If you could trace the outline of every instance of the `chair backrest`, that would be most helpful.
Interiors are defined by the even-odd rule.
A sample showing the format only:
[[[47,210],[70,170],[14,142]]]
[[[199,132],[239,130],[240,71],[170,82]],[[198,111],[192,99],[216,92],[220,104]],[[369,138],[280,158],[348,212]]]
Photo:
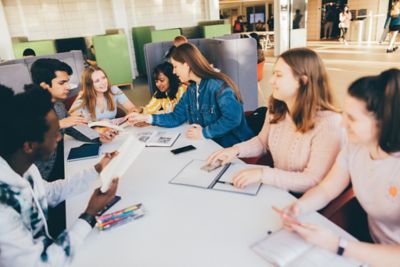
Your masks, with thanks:
[[[15,93],[19,93],[24,91],[24,85],[32,82],[29,70],[25,64],[18,63],[16,64],[4,65],[0,65],[0,83],[4,85],[13,89]]]

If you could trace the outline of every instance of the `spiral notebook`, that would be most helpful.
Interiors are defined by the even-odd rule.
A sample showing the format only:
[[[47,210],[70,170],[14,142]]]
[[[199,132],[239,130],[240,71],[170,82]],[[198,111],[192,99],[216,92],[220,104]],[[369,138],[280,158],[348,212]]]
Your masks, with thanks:
[[[229,163],[211,171],[204,170],[204,165],[206,164],[206,160],[192,160],[169,182],[172,184],[177,184],[197,187],[205,189],[211,189],[246,194],[256,196],[261,186],[261,183],[251,184],[242,189],[234,187],[232,183],[232,178],[234,174],[241,170],[261,166],[241,163]]]

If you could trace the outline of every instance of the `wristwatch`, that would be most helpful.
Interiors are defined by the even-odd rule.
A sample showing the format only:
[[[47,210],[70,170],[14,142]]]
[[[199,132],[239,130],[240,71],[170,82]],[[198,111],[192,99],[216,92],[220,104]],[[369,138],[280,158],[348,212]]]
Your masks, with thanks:
[[[339,243],[337,251],[337,255],[341,256],[344,254],[346,247],[347,249],[348,241],[342,237],[339,238]]]
[[[92,228],[96,225],[97,222],[95,216],[92,215],[85,212],[83,213],[79,216],[79,219],[85,220]]]

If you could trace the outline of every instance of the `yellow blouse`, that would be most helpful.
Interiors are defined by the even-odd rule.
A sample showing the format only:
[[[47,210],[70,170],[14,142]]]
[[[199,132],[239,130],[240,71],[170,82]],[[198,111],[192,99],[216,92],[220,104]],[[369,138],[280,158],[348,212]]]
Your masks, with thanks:
[[[184,93],[186,92],[187,86],[188,85],[182,84],[181,84],[178,89],[178,90],[176,94],[176,98],[171,100],[168,96],[165,98],[156,98],[154,94],[153,96],[149,103],[144,107],[143,108],[143,113],[146,114],[163,114],[172,112]]]

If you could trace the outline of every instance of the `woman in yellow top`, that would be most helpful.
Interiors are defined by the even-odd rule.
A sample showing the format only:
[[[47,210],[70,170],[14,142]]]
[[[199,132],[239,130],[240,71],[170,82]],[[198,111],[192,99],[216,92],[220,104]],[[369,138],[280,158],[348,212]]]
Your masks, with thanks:
[[[149,103],[144,107],[141,108],[141,112],[145,114],[163,114],[172,112],[186,90],[187,85],[180,83],[179,79],[173,72],[173,68],[172,64],[168,62],[165,62],[160,64],[154,69],[153,73],[153,77],[155,80],[156,87],[157,89]]]

